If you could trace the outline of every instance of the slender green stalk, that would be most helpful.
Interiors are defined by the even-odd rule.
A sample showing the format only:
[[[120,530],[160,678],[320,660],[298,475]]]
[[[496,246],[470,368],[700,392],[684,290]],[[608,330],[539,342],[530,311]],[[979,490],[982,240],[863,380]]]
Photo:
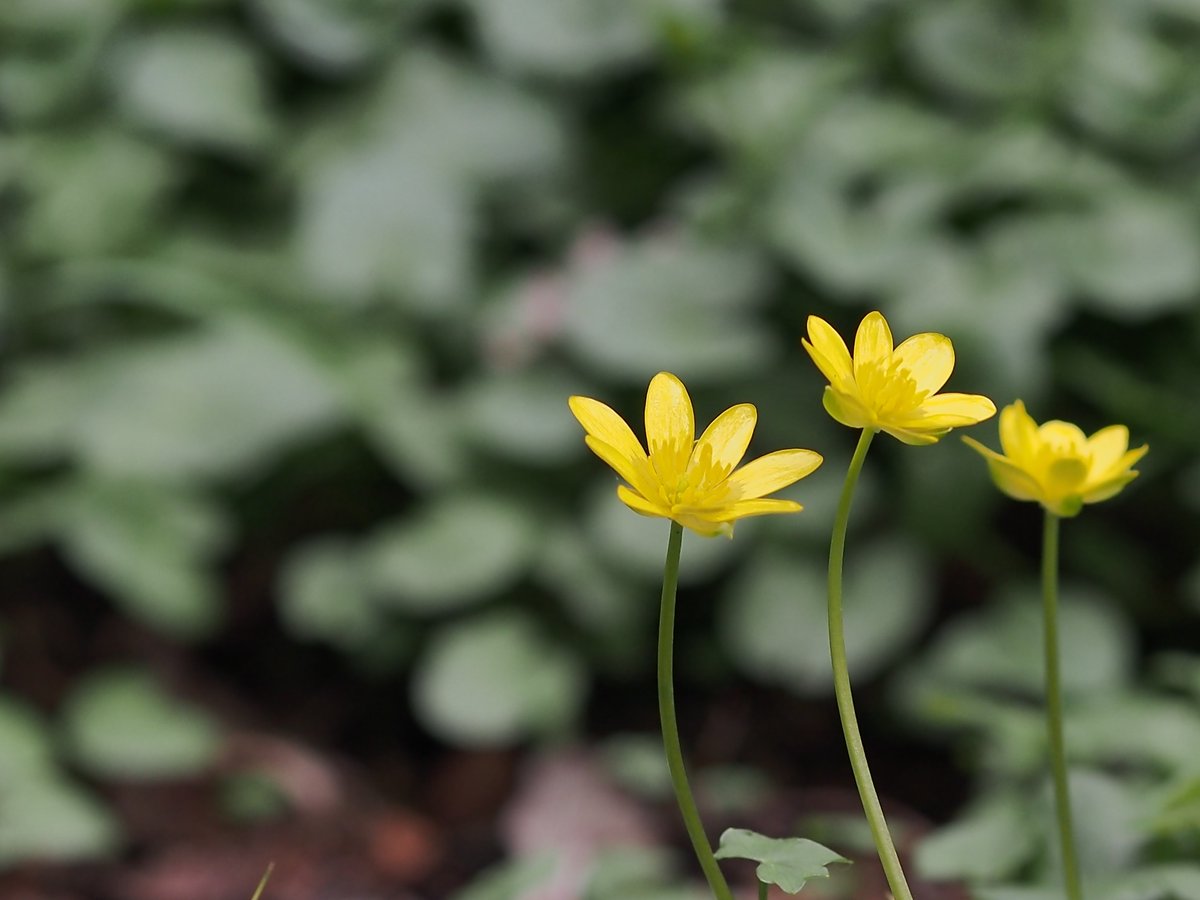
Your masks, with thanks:
[[[274,866],[274,861],[268,863],[265,871],[251,899],[252,900],[260,900],[268,882],[273,872]]]
[[[721,872],[705,833],[686,775],[676,718],[673,688],[673,640],[675,608],[682,536],[682,526],[672,521],[665,565],[660,614],[658,649],[658,695],[661,725],[665,752],[676,799],[695,853],[716,900],[735,900]]]
[[[1042,569],[1044,648],[1045,670],[1047,729],[1065,886],[1068,900],[1082,900],[1082,890],[1075,850],[1064,743],[1060,670],[1058,655],[1057,619],[1059,517],[1047,510],[1045,514]]]
[[[758,900],[768,900],[769,885],[765,882],[759,881],[758,886]]]
[[[864,428],[851,461],[839,502],[830,547],[828,578],[828,628],[835,693],[845,740],[858,790],[879,857],[895,900],[913,900],[907,883],[872,780],[854,708],[846,655],[842,606],[843,567],[845,540],[854,490],[875,431]]]

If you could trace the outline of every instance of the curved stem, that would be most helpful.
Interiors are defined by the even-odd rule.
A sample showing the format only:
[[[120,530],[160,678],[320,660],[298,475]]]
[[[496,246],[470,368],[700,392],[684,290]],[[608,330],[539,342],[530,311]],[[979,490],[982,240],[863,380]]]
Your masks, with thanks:
[[[1063,731],[1061,687],[1058,653],[1057,620],[1057,589],[1059,517],[1046,510],[1044,528],[1042,571],[1043,617],[1047,729],[1065,886],[1068,900],[1082,900],[1082,891],[1074,844]]]
[[[907,883],[872,780],[854,708],[846,655],[842,609],[842,594],[844,547],[854,490],[869,447],[875,433],[874,429],[864,429],[851,461],[839,502],[830,547],[828,578],[828,628],[835,693],[845,740],[858,790],[880,860],[895,900],[913,900]]]
[[[661,725],[665,752],[676,799],[695,853],[714,896],[719,900],[733,900],[733,896],[721,872],[705,833],[687,780],[676,719],[673,689],[673,641],[674,619],[682,534],[682,526],[672,520],[665,566],[660,613],[658,648],[658,695]]]

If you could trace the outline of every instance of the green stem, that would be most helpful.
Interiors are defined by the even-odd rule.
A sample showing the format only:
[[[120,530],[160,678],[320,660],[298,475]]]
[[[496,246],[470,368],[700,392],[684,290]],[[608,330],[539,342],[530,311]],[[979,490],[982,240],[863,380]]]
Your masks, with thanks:
[[[835,693],[845,740],[858,790],[880,860],[895,900],[913,900],[907,883],[872,780],[854,708],[846,655],[842,609],[843,566],[845,541],[854,490],[875,430],[864,429],[852,458],[838,505],[830,548],[828,579],[828,628]]]
[[[719,900],[733,900],[733,896],[721,872],[705,833],[686,775],[676,718],[673,688],[673,643],[674,619],[682,536],[682,526],[672,520],[665,565],[660,614],[658,650],[658,695],[661,725],[665,752],[676,799],[695,853],[714,896]]]
[[[768,900],[768,893],[769,887],[766,882],[759,881],[758,888],[758,900]]]
[[[1064,742],[1060,672],[1058,653],[1057,620],[1059,517],[1047,510],[1045,514],[1042,571],[1044,647],[1047,727],[1065,886],[1068,900],[1082,900],[1081,883],[1075,851]]]

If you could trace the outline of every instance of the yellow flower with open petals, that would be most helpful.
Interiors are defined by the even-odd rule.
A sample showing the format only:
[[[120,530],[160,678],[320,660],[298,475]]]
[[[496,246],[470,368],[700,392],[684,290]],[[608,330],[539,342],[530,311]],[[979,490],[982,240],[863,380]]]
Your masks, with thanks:
[[[1111,498],[1140,473],[1131,468],[1148,450],[1148,445],[1129,450],[1129,430],[1123,425],[1108,426],[1088,437],[1074,424],[1054,419],[1038,426],[1019,400],[1002,410],[999,421],[999,432],[1003,455],[968,437],[962,439],[986,458],[994,482],[1003,492],[1016,499],[1036,501],[1056,516],[1069,517],[1078,514],[1083,506]]]
[[[947,381],[954,367],[954,351],[950,339],[939,333],[923,333],[912,336],[894,348],[892,334],[884,316],[878,311],[869,313],[860,324],[855,338],[853,358],[841,336],[824,320],[816,316],[808,317],[808,338],[801,343],[829,382],[823,400],[827,412],[838,422],[853,428],[883,430],[905,443],[915,445],[930,445],[955,427],[973,425],[996,414],[994,402],[981,395],[957,393],[937,393]]]
[[[587,397],[571,396],[569,407],[587,433],[586,444],[628,483],[617,487],[618,498],[641,515],[666,518],[703,535],[731,534],[733,522],[744,517],[801,511],[802,505],[790,500],[764,499],[766,495],[789,485],[813,472],[822,463],[822,456],[805,448],[775,451],[734,470],[744,456],[757,421],[756,407],[745,402],[724,411],[696,440],[693,407],[685,387],[676,376],[662,371],[651,380],[646,397],[645,425],[649,451],[648,455],[626,422],[607,405]]]

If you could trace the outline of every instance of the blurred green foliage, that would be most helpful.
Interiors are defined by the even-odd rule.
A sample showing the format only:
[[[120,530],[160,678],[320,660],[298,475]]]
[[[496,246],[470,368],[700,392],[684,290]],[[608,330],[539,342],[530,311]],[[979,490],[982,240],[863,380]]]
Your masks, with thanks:
[[[404,673],[415,716],[448,743],[499,744],[564,735],[580,722],[591,680],[638,677],[647,670],[666,525],[629,515],[565,409],[570,392],[604,398],[634,422],[649,376],[669,368],[694,388],[699,420],[744,399],[760,406],[757,451],[804,445],[826,454],[827,467],[789,492],[809,508],[789,521],[744,522],[734,542],[688,540],[683,561],[684,604],[681,673],[704,679],[736,675],[810,696],[827,692],[820,570],[848,439],[819,409],[820,380],[795,346],[809,312],[849,329],[869,307],[883,308],[899,334],[943,330],[960,350],[952,388],[1025,399],[1036,418],[1071,417],[1089,430],[1119,420],[1153,447],[1138,484],[1065,529],[1064,650],[1078,788],[1085,858],[1128,871],[1099,897],[1196,896],[1197,869],[1175,864],[1197,848],[1200,726],[1200,467],[1200,156],[1200,4],[1186,0],[1105,0],[1095,3],[653,0],[10,0],[0,5],[0,336],[0,548],[14,556],[45,544],[124,615],[179,641],[219,641],[233,602],[224,564],[269,534],[287,542],[274,585],[280,625],[298,642],[330,645],[366,672]],[[857,501],[846,611],[855,672],[888,684],[898,722],[955,748],[976,781],[973,803],[920,851],[931,876],[1054,884],[1054,861],[1026,826],[1044,813],[1036,624],[1023,586],[1035,569],[1032,510],[1013,508],[990,487],[982,467],[951,439],[929,449],[881,447]],[[145,672],[96,673],[60,709],[62,736],[16,696],[0,695],[0,860],[106,852],[117,826],[59,764],[68,758],[99,777],[144,777],[203,766],[218,733],[204,715],[178,709]],[[295,530],[286,518],[318,481],[322,500]],[[981,894],[1007,900],[1045,896],[1036,886]]]

